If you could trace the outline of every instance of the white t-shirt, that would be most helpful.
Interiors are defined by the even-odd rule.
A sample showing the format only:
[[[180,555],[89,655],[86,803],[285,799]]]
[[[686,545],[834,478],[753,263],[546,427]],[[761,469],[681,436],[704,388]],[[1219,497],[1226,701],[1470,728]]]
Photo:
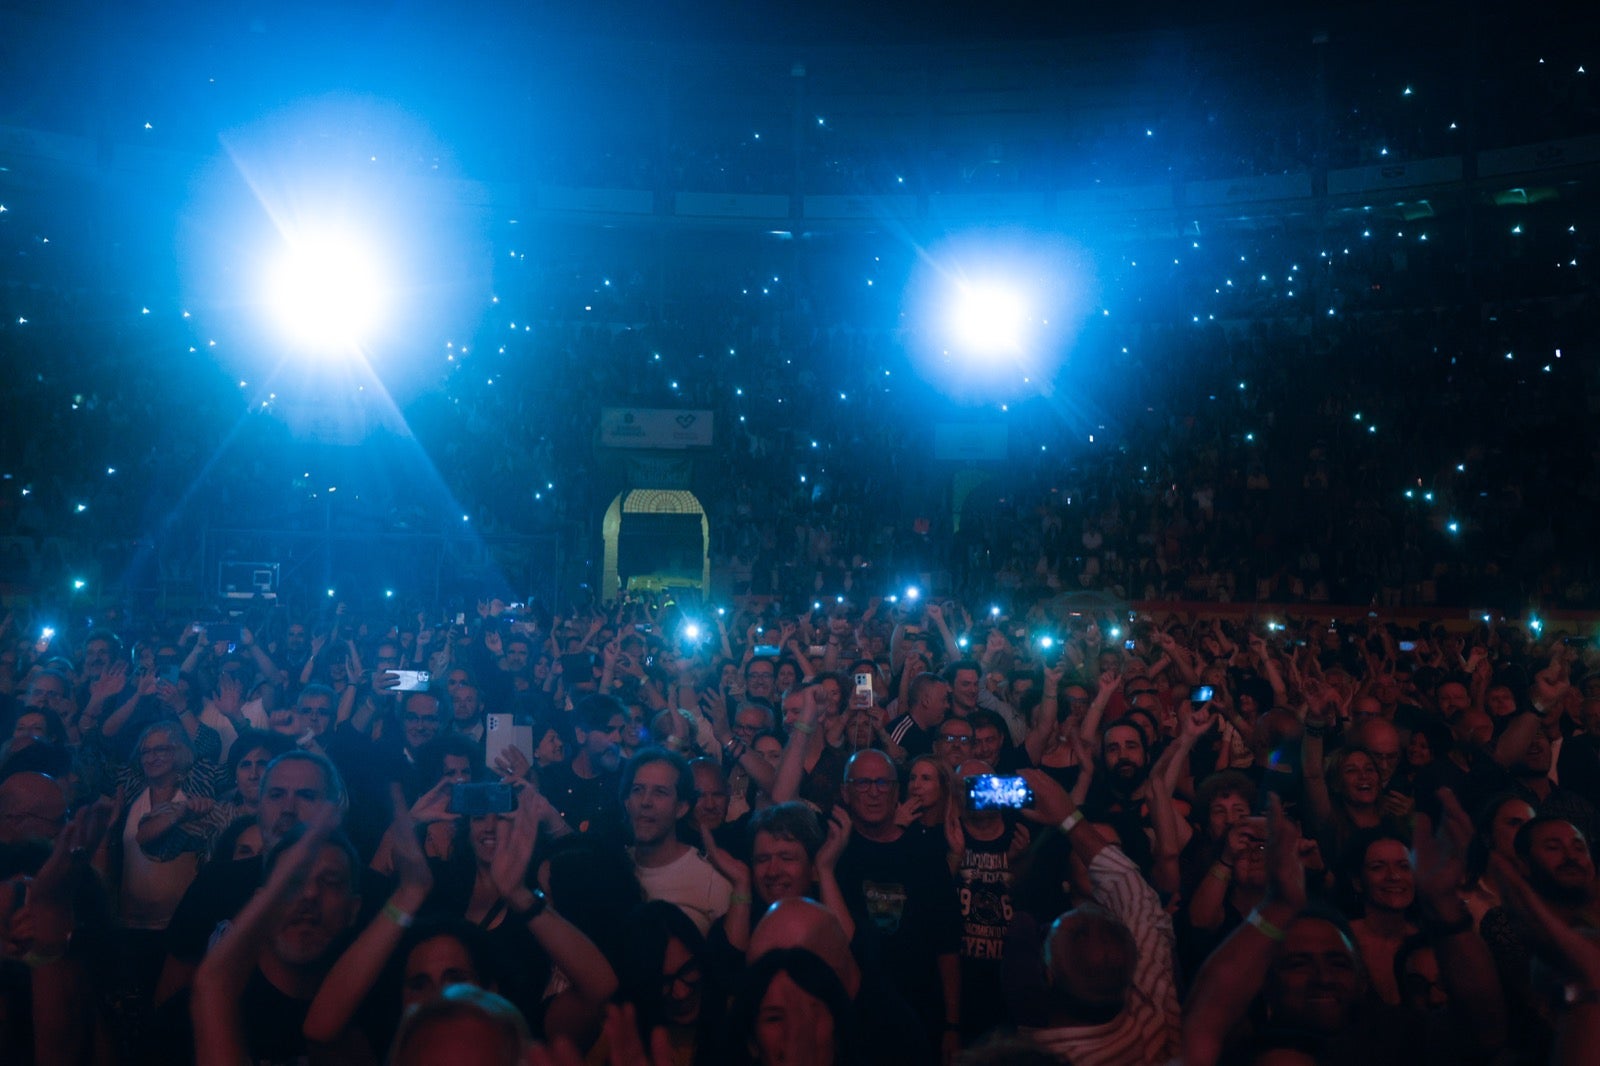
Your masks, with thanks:
[[[166,928],[183,895],[197,874],[199,862],[198,852],[186,851],[170,861],[158,862],[148,857],[137,841],[138,825],[152,810],[150,793],[147,787],[130,805],[123,836],[122,915],[124,927],[132,929],[161,930]],[[186,802],[187,798],[182,791],[177,791],[173,803]]]
[[[673,862],[657,867],[634,867],[647,899],[671,902],[685,912],[695,923],[702,934],[708,933],[711,925],[729,911],[732,887],[697,850],[690,849]]]

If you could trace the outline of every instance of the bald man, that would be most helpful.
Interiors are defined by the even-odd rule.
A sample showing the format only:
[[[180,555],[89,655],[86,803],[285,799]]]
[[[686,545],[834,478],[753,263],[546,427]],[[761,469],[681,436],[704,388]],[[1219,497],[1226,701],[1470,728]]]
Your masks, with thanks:
[[[870,748],[856,753],[847,764],[842,792],[853,825],[849,839],[835,869],[839,888],[852,915],[862,915],[874,926],[882,946],[886,973],[903,992],[930,1031],[944,1032],[952,1043],[961,1022],[959,952],[961,921],[955,889],[941,850],[906,834],[895,822],[900,783],[896,767],[885,753]]]
[[[67,795],[60,783],[45,774],[31,771],[20,771],[0,782],[0,844],[17,844],[32,841],[52,843],[66,824]]]
[[[752,964],[769,951],[796,948],[815,954],[837,974],[852,1002],[853,1017],[841,1020],[853,1031],[862,1062],[900,1064],[924,1064],[934,1061],[934,1044],[928,1041],[925,1026],[892,985],[876,975],[863,972],[851,952],[849,939],[834,914],[818,902],[801,898],[788,898],[774,903],[755,926],[747,952],[747,961]]]

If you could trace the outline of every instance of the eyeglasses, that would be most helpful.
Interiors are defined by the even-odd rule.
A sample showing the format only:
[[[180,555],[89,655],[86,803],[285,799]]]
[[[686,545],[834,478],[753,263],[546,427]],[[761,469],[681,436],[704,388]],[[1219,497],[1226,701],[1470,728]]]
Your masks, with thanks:
[[[869,791],[888,792],[893,790],[899,782],[892,778],[852,778],[846,784],[855,791],[863,793]]]
[[[680,982],[692,991],[700,984],[702,977],[702,969],[698,960],[691,959],[673,973],[662,975],[662,986],[664,994],[670,996]]]
[[[141,749],[139,753],[142,757],[166,755],[164,756],[171,756],[177,750],[175,745],[169,744],[164,745],[158,745],[147,748]]]
[[[959,734],[943,734],[940,739],[947,744],[964,745],[970,745],[973,741],[973,737]]]
[[[440,720],[438,715],[420,715],[407,713],[402,716],[403,722],[408,725],[412,725],[437,724]]]

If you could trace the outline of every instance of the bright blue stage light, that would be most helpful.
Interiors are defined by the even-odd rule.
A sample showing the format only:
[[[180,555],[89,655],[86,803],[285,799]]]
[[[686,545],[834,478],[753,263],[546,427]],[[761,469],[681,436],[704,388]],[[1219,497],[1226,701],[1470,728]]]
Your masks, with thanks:
[[[908,280],[903,313],[911,329],[907,344],[919,374],[960,403],[983,405],[1054,392],[1060,370],[1092,309],[1100,306],[1093,262],[1085,250],[1058,235],[1018,229],[988,229],[957,235],[918,252],[919,263]]]
[[[363,343],[380,326],[389,302],[388,284],[379,265],[380,258],[366,242],[346,231],[331,229],[320,232],[309,231],[285,235],[285,247],[270,263],[264,283],[266,301],[277,324],[287,338],[300,347],[320,351],[346,348]]]
[[[957,286],[958,297],[951,310],[950,329],[955,341],[964,352],[976,355],[1015,354],[1021,350],[1028,324],[1028,305],[1019,293],[1000,283],[981,283]]]

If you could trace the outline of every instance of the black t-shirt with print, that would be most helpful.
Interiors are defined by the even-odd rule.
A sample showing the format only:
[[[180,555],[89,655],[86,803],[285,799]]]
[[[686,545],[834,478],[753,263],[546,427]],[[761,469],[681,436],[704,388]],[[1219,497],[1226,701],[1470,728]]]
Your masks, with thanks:
[[[918,1013],[931,1025],[942,1026],[944,1005],[936,958],[958,953],[963,927],[952,880],[940,854],[903,835],[888,843],[873,842],[854,832],[837,865],[837,879],[851,912],[864,915],[877,932],[885,975],[899,988]]]

